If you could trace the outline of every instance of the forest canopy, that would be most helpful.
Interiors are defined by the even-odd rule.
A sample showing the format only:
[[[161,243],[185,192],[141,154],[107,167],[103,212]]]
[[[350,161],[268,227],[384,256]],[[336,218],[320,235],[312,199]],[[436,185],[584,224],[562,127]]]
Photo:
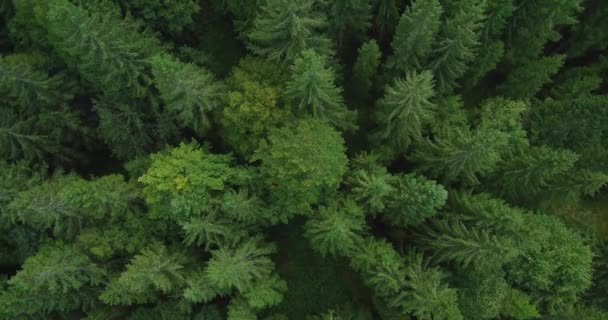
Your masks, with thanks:
[[[361,320],[608,319],[608,4],[601,0],[0,0],[0,319],[209,320]]]

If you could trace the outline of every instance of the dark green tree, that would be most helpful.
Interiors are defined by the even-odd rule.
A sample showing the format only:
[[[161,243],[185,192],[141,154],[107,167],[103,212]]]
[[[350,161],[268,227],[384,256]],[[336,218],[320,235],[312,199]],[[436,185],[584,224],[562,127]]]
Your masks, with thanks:
[[[465,128],[449,128],[435,137],[434,141],[428,140],[422,141],[411,158],[419,165],[418,170],[426,172],[432,177],[447,183],[458,181],[470,184],[480,183],[478,178],[493,171],[500,158],[500,151],[507,141],[504,133],[494,130],[473,130]]]
[[[324,256],[328,255],[335,256],[348,256],[355,248],[358,242],[362,241],[364,235],[366,231],[366,226],[363,212],[353,200],[347,200],[333,202],[326,207],[320,207],[318,211],[311,216],[305,226],[305,234],[311,243],[312,248]]]
[[[353,68],[353,74],[352,78],[354,91],[360,94],[362,93],[367,94],[373,85],[375,76],[376,76],[382,54],[376,41],[372,39],[364,43],[358,50],[358,54],[357,59]]]
[[[393,54],[387,62],[387,67],[398,77],[402,76],[414,70],[420,70],[423,65],[427,62],[440,27],[441,21],[442,8],[438,0],[425,1],[417,0],[410,4],[401,17],[397,26],[391,45],[393,50]]]
[[[127,9],[137,17],[139,17],[156,30],[173,34],[179,33],[193,24],[195,15],[200,11],[200,6],[198,2],[193,0],[180,0],[168,2],[160,0],[147,1],[141,0],[130,1],[122,0],[118,0],[121,6]]]
[[[386,208],[383,212],[383,218],[393,225],[401,227],[412,226],[416,226],[422,223],[436,214],[437,209],[441,208],[447,199],[447,192],[442,186],[421,176],[412,174],[396,176],[394,187],[395,191],[388,197]]]
[[[98,92],[102,92],[108,95],[123,95],[136,98],[145,97],[148,93],[149,77],[144,70],[147,65],[147,59],[160,50],[158,40],[147,33],[140,32],[141,28],[134,20],[128,18],[122,19],[113,12],[90,12],[65,0],[53,0],[49,6],[47,15],[48,23],[49,40],[60,57],[71,67],[77,70],[80,75]]]
[[[289,66],[305,49],[314,49],[320,53],[331,55],[331,41],[322,33],[327,27],[327,19],[318,3],[314,0],[297,0],[293,1],[283,0],[267,0],[262,6],[253,23],[253,27],[247,36],[248,40],[248,46],[253,52],[266,58],[271,61],[278,62]]]
[[[342,89],[336,85],[335,72],[332,68],[327,66],[326,58],[312,50],[305,50],[295,61],[291,68],[291,79],[287,82],[285,93],[295,114],[302,116],[309,116],[326,120],[340,128],[353,128],[353,122],[354,114],[346,108],[342,95]]]
[[[473,3],[463,2],[462,7],[458,7],[453,15],[447,17],[440,31],[438,38],[433,47],[432,58],[427,67],[434,72],[436,82],[438,91],[442,93],[449,93],[456,85],[456,81],[460,79],[465,73],[468,67],[474,59],[476,55],[476,50],[479,45],[479,33],[480,23],[484,16],[485,1],[473,1]]]
[[[97,265],[88,257],[71,246],[58,242],[43,246],[36,254],[25,261],[20,271],[15,274],[8,282],[9,287],[0,300],[2,312],[12,318],[18,318],[22,316],[47,318],[52,312],[66,312],[78,310],[95,303],[97,293],[100,287],[106,280],[106,271]]]
[[[211,74],[206,70],[191,64],[183,63],[168,55],[160,55],[152,58],[151,64],[155,87],[160,91],[160,96],[164,103],[168,114],[175,117],[181,126],[190,128],[200,135],[210,126],[209,113],[217,108],[219,97],[220,87]]]
[[[379,140],[388,144],[395,149],[405,151],[412,142],[421,138],[424,127],[433,120],[435,110],[435,106],[430,100],[435,93],[432,73],[428,71],[420,73],[408,73],[405,79],[397,79],[392,86],[387,87],[384,97],[379,102],[379,109],[376,116],[380,125],[380,130],[377,135]]]
[[[328,30],[332,34],[338,45],[340,45],[350,38],[356,38],[354,39],[364,38],[366,32],[371,25],[370,22],[372,15],[371,0],[337,0],[329,2],[329,15],[328,13],[329,26]]]
[[[159,243],[155,243],[144,249],[139,254],[135,255],[127,266],[125,271],[111,281],[100,295],[100,299],[104,302],[110,305],[124,305],[139,304],[156,301],[158,292],[167,295],[180,293],[185,284],[185,273],[184,266],[188,261],[188,257],[183,253],[167,247],[163,244]]]
[[[499,91],[509,98],[522,100],[532,98],[541,90],[543,86],[551,81],[551,77],[559,71],[564,62],[564,55],[555,55],[557,56],[544,57],[516,67],[508,76],[505,82],[499,87]]]

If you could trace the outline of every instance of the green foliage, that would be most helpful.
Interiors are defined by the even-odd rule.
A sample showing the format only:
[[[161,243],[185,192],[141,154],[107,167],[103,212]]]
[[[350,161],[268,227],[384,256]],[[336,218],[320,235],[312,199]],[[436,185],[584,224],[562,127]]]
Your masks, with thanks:
[[[10,219],[30,226],[38,230],[52,230],[55,236],[69,239],[74,237],[87,225],[91,225],[96,222],[125,214],[130,196],[129,188],[124,182],[123,177],[117,175],[103,177],[93,181],[86,181],[74,175],[67,175],[63,176],[57,176],[50,180],[21,192],[10,202],[5,216]]]
[[[250,292],[249,303],[256,305],[262,297],[251,291],[256,285],[267,286],[268,294],[275,289],[281,291],[282,283],[278,280],[266,280],[274,270],[274,264],[269,256],[277,250],[274,245],[263,242],[260,237],[253,237],[234,247],[224,247],[211,251],[212,256],[200,275],[188,283],[188,287],[184,293],[185,297],[193,302],[208,301],[217,295],[224,295],[234,289],[243,294]],[[260,281],[275,281],[271,283],[260,284]]]
[[[221,247],[235,244],[240,240],[246,238],[247,233],[244,226],[238,225],[232,220],[224,218],[215,214],[208,214],[202,217],[193,217],[188,221],[181,224],[184,234],[184,242],[189,245],[204,246],[205,250],[216,247]]]
[[[294,113],[300,117],[307,116],[326,120],[339,128],[349,128],[353,126],[352,122],[353,114],[347,110],[342,97],[342,89],[335,84],[335,72],[332,68],[328,67],[325,57],[318,54],[312,50],[305,50],[295,61],[291,68],[291,80],[287,82],[285,94],[288,98]]]
[[[513,318],[518,320],[533,319],[539,317],[539,313],[536,307],[532,301],[530,301],[530,297],[521,291],[514,289],[510,289],[508,292],[504,302],[502,313]]]
[[[396,177],[389,174],[385,167],[381,166],[378,162],[377,155],[369,154],[360,154],[352,160],[352,167],[347,177],[347,183],[351,188],[351,193],[355,200],[359,201],[367,211],[365,212],[376,213],[385,209],[391,195],[395,191]]]
[[[478,177],[485,175],[494,170],[497,163],[500,159],[500,150],[506,143],[504,133],[493,130],[473,130],[466,128],[449,128],[435,137],[434,141],[428,140],[422,141],[411,158],[419,164],[418,169],[428,173],[431,177],[436,178],[445,183],[449,183],[458,180],[468,184],[475,184],[479,182]]]
[[[98,266],[89,258],[71,246],[61,243],[57,243],[44,246],[33,256],[27,259],[24,263],[21,270],[8,281],[8,290],[2,298],[0,304],[3,304],[2,311],[14,318],[24,315],[42,316],[54,311],[67,311],[76,310],[90,303],[94,298],[92,289],[102,284],[106,277],[106,272]]]
[[[499,266],[511,261],[516,257],[518,253],[514,242],[507,238],[495,236],[483,229],[469,228],[460,221],[450,221],[445,219],[436,221],[431,229],[427,229],[425,237],[423,239],[423,245],[433,251],[435,259],[440,262],[447,261],[452,261],[464,268],[471,266],[479,268],[494,267]]]
[[[348,256],[362,239],[362,235],[366,232],[366,226],[362,210],[352,200],[345,200],[342,202],[334,202],[326,207],[320,207],[317,213],[311,216],[305,226],[305,234],[311,243],[312,248],[323,256],[329,255],[336,256]]]
[[[423,129],[429,122],[433,120],[435,106],[430,100],[435,93],[433,87],[434,86],[432,72],[426,71],[419,74],[415,73],[408,73],[405,79],[397,79],[392,86],[387,86],[384,98],[379,101],[379,110],[377,116],[381,128],[378,134],[380,140],[387,143],[397,150],[405,150],[412,142],[421,138]]]
[[[417,0],[410,4],[401,17],[397,26],[391,45],[393,50],[393,54],[387,62],[387,68],[394,70],[397,76],[401,76],[414,69],[419,69],[425,64],[427,60],[440,27],[440,17],[443,10],[438,0],[425,1]]]
[[[306,213],[310,210],[309,206],[317,202],[323,193],[335,190],[341,181],[346,170],[347,162],[343,140],[340,134],[332,128],[320,120],[308,119],[299,121],[283,128],[272,130],[268,138],[268,142],[263,142],[255,153],[253,160],[261,160],[261,172],[264,177],[265,184],[270,190],[273,203],[280,207],[281,220],[285,220],[294,215]]]
[[[530,62],[537,58],[541,53],[546,43],[550,41],[558,41],[561,37],[560,33],[556,30],[559,26],[575,24],[576,20],[574,16],[581,8],[581,0],[563,0],[556,2],[549,0],[543,0],[539,1],[521,1],[511,20],[509,31],[509,45],[506,57],[511,64],[515,66]]]
[[[0,93],[7,103],[15,104],[26,110],[31,110],[40,109],[49,106],[57,106],[69,101],[72,97],[68,84],[62,76],[49,76],[45,71],[38,70],[16,55],[7,57],[0,57]]]
[[[174,33],[178,33],[193,24],[193,16],[200,10],[199,3],[193,0],[175,0],[170,2],[159,0],[155,0],[151,1],[147,0],[131,0],[127,1],[123,0],[117,0],[120,4],[136,16],[141,18],[149,25],[155,29],[163,32]]]
[[[178,147],[163,152],[151,155],[152,164],[145,174],[137,180],[144,184],[143,193],[145,200],[151,207],[152,214],[158,218],[181,220],[190,216],[195,216],[210,210],[213,197],[221,193],[226,187],[226,183],[235,172],[230,166],[231,157],[224,155],[215,155],[203,150],[194,144],[182,144]]]
[[[272,87],[259,82],[246,79],[241,80],[242,77],[238,76],[235,71],[234,77],[235,87],[228,95],[228,104],[223,108],[221,123],[224,130],[225,138],[226,142],[235,149],[236,152],[244,156],[249,157],[253,152],[263,138],[265,138],[271,128],[278,127],[287,117],[287,112],[281,108],[277,101],[278,99],[277,91]]]
[[[607,7],[603,0],[87,0],[0,0],[0,195],[0,319],[313,320],[604,319],[608,317],[606,206],[608,179],[608,107]]]
[[[511,72],[505,82],[499,87],[499,91],[503,93],[504,95],[513,99],[528,99],[534,97],[544,85],[550,82],[552,75],[556,74],[564,62],[564,55],[557,55],[550,57],[544,57],[526,64],[520,65]]]
[[[527,215],[523,232],[529,236],[522,248],[522,254],[507,267],[508,281],[525,290],[529,290],[531,296],[535,299],[542,300],[542,307],[550,314],[566,309],[577,301],[577,296],[589,288],[591,284],[592,262],[592,251],[582,240],[580,235],[569,229],[555,217],[543,215]],[[560,251],[560,255],[553,254]]]
[[[271,61],[289,65],[303,52],[307,49],[314,49],[323,54],[330,54],[331,41],[321,32],[327,27],[327,20],[315,0],[267,0],[261,7],[259,13],[254,20],[252,29],[247,35],[249,48],[255,53],[262,56]]]
[[[433,57],[427,67],[434,72],[437,85],[438,91],[444,93],[449,93],[456,85],[456,81],[460,79],[466,72],[469,64],[474,60],[479,42],[479,33],[480,21],[483,19],[484,1],[476,1],[465,8],[458,8],[457,12],[452,16],[448,17],[441,29],[432,54]]]
[[[491,178],[493,187],[500,196],[515,203],[537,202],[541,199],[541,194],[549,194],[554,187],[555,189],[556,182],[568,172],[579,158],[579,155],[567,150],[554,149],[542,146],[544,147],[530,147],[525,149],[521,149],[508,155],[500,164]]]
[[[396,226],[405,227],[409,225],[415,226],[419,225],[436,214],[436,210],[443,206],[447,198],[447,192],[442,186],[421,176],[411,174],[398,176],[395,181],[395,190],[389,198],[386,210],[383,213],[383,217],[391,224]]]
[[[156,243],[148,248],[143,249],[140,253],[134,256],[130,263],[126,265],[126,270],[110,282],[100,297],[102,301],[110,305],[129,305],[135,303],[143,303],[154,301],[156,291],[167,295],[178,292],[185,284],[184,270],[184,265],[187,261],[187,257],[182,253],[173,250],[160,243]]]
[[[129,97],[141,97],[147,94],[147,86],[151,79],[143,72],[146,65],[146,59],[152,56],[159,46],[158,41],[148,34],[140,32],[140,26],[129,18],[121,19],[112,12],[95,12],[91,14],[83,8],[70,3],[66,0],[52,0],[47,14],[48,24],[49,40],[60,57],[71,67],[77,70],[80,75],[97,91],[110,95],[125,95]]]
[[[358,50],[358,54],[357,59],[353,67],[353,81],[355,90],[367,93],[372,87],[379,65],[382,54],[376,40],[369,40],[362,45]]]
[[[589,146],[596,145],[604,145],[605,138],[607,133],[605,126],[602,125],[608,117],[608,108],[606,108],[608,100],[608,96],[604,95],[596,95],[598,96],[582,97],[571,99],[557,100],[547,99],[535,107],[530,113],[530,121],[532,140],[536,142],[557,147],[567,148],[575,150]],[[559,130],[551,129],[553,128],[559,128]]]
[[[330,33],[334,35],[334,37],[339,45],[343,43],[351,37],[356,38],[362,38],[370,26],[371,12],[371,0],[337,0],[329,2],[329,24],[328,28]]]
[[[220,87],[215,81],[209,72],[194,65],[183,63],[175,59],[168,55],[160,55],[152,58],[151,63],[155,86],[159,90],[161,98],[165,104],[168,113],[176,118],[179,122],[181,126],[191,128],[200,135],[209,127],[210,123],[208,114],[215,109],[218,103]]]

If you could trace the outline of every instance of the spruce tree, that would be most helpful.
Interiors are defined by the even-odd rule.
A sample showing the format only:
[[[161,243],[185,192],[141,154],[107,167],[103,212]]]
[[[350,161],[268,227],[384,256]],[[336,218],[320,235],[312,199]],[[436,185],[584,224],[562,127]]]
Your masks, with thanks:
[[[499,91],[509,98],[520,100],[532,98],[541,90],[543,86],[551,81],[551,77],[558,72],[564,62],[564,55],[557,55],[556,56],[544,57],[526,64],[517,66],[509,75],[504,83],[499,87]]]
[[[355,248],[357,243],[362,241],[362,236],[366,230],[364,215],[361,209],[351,200],[345,200],[342,202],[332,202],[329,206],[319,208],[318,212],[311,216],[305,226],[305,234],[314,250],[324,256],[328,255],[335,256],[348,256]]]
[[[460,79],[465,73],[470,63],[474,60],[479,43],[479,34],[480,22],[483,18],[483,13],[485,2],[481,1],[475,1],[475,3],[466,8],[459,6],[454,14],[447,17],[441,29],[437,40],[433,47],[432,60],[427,64],[427,68],[433,71],[434,73],[438,91],[442,93],[449,93],[456,85],[456,81]]]
[[[98,92],[102,92],[108,95],[123,95],[136,98],[145,97],[150,79],[145,73],[146,61],[160,47],[157,40],[147,33],[140,32],[140,28],[136,22],[129,18],[122,19],[112,12],[90,12],[65,0],[53,0],[47,12],[49,40],[60,57],[71,67],[77,70],[82,77]]]
[[[38,110],[49,106],[56,107],[70,100],[73,96],[73,91],[70,87],[70,83],[63,77],[59,75],[49,76],[44,70],[38,70],[27,63],[27,56],[14,56],[0,57],[0,94],[6,99],[5,103],[14,104],[19,106],[24,110]]]
[[[194,65],[183,63],[168,55],[160,55],[152,58],[151,62],[154,79],[154,83],[160,94],[169,115],[174,116],[182,126],[191,128],[200,135],[210,126],[209,113],[216,109],[218,104],[220,87],[209,72]]]
[[[332,34],[338,45],[342,45],[345,41],[352,37],[356,39],[364,37],[367,30],[370,26],[371,14],[371,0],[337,0],[329,2],[329,28],[329,32]]]
[[[110,305],[121,305],[141,304],[155,300],[157,292],[164,294],[170,294],[179,293],[181,288],[185,285],[184,265],[188,260],[184,253],[173,250],[160,243],[153,243],[150,247],[143,250],[133,258],[127,266],[125,271],[116,278],[112,280],[101,294],[100,299]]]
[[[340,128],[349,128],[353,126],[353,113],[347,110],[342,97],[342,89],[336,85],[335,72],[333,69],[327,66],[326,58],[318,54],[312,50],[306,50],[295,61],[291,68],[291,79],[287,82],[285,94],[288,98],[294,113],[301,117],[306,116],[310,116],[326,120]]]
[[[262,6],[253,23],[252,30],[247,34],[249,48],[255,53],[262,56],[271,61],[287,65],[291,64],[299,55],[307,49],[314,49],[323,54],[330,54],[331,41],[324,36],[323,32],[327,26],[327,19],[318,4],[313,0],[268,0]]]
[[[377,116],[381,129],[378,133],[378,137],[380,141],[387,143],[395,149],[405,151],[408,146],[413,142],[421,138],[424,127],[433,120],[435,106],[430,100],[435,93],[433,87],[434,83],[432,73],[428,71],[420,73],[409,73],[405,79],[397,79],[392,86],[387,87],[385,95],[383,99],[379,101],[379,109]]]
[[[420,143],[411,159],[420,165],[418,169],[443,182],[450,183],[458,180],[468,184],[479,184],[479,177],[492,172],[500,159],[500,152],[506,141],[504,133],[493,130],[473,130],[465,128],[449,128],[435,137],[434,141],[427,140]]]
[[[391,44],[393,50],[393,54],[387,62],[387,68],[391,69],[396,76],[402,76],[413,70],[419,70],[426,63],[432,47],[439,30],[441,22],[442,8],[438,0],[425,1],[421,0],[417,0],[410,4],[401,17]]]
[[[357,59],[353,68],[353,90],[359,94],[365,96],[373,86],[374,81],[379,65],[382,54],[376,40],[369,40],[362,45],[358,50],[358,54]]]

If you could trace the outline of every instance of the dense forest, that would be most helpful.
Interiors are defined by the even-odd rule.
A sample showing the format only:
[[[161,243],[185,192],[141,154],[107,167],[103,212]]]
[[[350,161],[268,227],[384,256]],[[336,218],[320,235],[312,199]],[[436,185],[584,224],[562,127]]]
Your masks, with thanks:
[[[0,319],[323,320],[608,319],[608,2],[604,0],[0,0]]]

